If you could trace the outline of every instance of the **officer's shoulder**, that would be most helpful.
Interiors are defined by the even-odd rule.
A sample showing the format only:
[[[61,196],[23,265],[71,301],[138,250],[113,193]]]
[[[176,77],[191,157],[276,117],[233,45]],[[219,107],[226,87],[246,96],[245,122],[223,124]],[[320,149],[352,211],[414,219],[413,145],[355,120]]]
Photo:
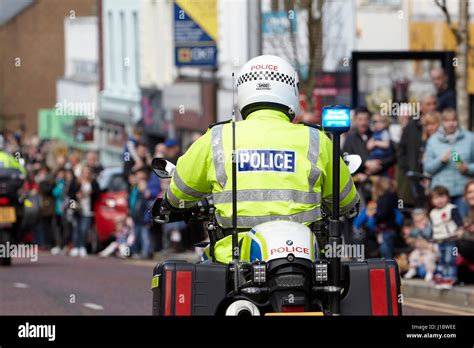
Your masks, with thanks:
[[[231,119],[223,121],[213,123],[209,125],[208,130],[218,125],[221,125],[229,123],[233,120]]]
[[[300,122],[296,124],[301,125],[309,127],[320,130],[321,131],[323,131],[323,129],[321,125],[319,124],[313,124],[302,122]]]

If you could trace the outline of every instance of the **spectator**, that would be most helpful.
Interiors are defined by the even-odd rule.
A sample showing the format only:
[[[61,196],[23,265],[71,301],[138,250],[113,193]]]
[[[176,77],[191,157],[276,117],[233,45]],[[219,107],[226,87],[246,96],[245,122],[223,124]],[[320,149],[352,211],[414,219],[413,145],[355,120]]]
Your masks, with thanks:
[[[367,149],[369,152],[368,160],[377,160],[382,161],[393,157],[394,153],[393,147],[390,139],[390,135],[388,130],[389,122],[388,118],[377,114],[373,116],[372,121],[374,125],[374,130],[370,138],[367,143]],[[386,171],[382,173],[386,175]]]
[[[457,243],[459,254],[456,261],[458,274],[458,278],[459,282],[469,284],[474,284],[474,180],[470,180],[466,185],[464,193],[466,201],[468,205],[468,210],[467,215],[464,216],[464,227],[462,233],[460,233],[460,238]]]
[[[72,169],[65,169],[65,176],[63,194],[63,218],[64,238],[64,242],[63,253],[66,253],[68,249],[68,243],[71,241],[72,233],[76,228],[77,222],[76,216],[78,212],[79,207],[75,200],[75,196],[74,191],[78,184],[76,178]]]
[[[85,165],[89,167],[92,171],[92,176],[93,174],[94,179],[97,179],[99,175],[102,171],[104,169],[102,165],[100,164],[97,152],[93,151],[89,151],[86,155],[85,161]]]
[[[118,221],[116,225],[116,231],[114,235],[115,240],[108,245],[104,250],[99,253],[99,257],[107,257],[113,254],[121,258],[127,258],[130,254],[130,249],[133,244],[135,237],[133,231],[133,221],[131,217],[127,217],[123,219]]]
[[[395,162],[395,155],[382,160],[378,159],[369,159],[369,152],[367,146],[367,144],[372,134],[369,128],[370,118],[370,114],[367,108],[361,107],[354,110],[354,127],[348,134],[343,147],[343,152],[346,152],[350,154],[357,154],[361,156],[362,162],[361,166],[355,174],[354,177],[363,205],[370,199],[370,183],[367,181],[369,176],[385,171]]]
[[[436,110],[436,98],[430,94],[422,98],[420,108],[420,114],[418,118],[410,120],[403,130],[398,150],[398,165],[400,170],[399,175],[410,171],[418,173],[423,173],[422,162],[422,157],[424,150],[422,136],[423,131],[422,124],[422,120],[425,115]],[[412,194],[400,197],[407,205],[412,203],[417,207],[421,207],[425,206],[424,189],[417,179],[409,179]]]
[[[436,68],[431,71],[431,79],[434,86],[437,92],[437,111],[442,112],[446,109],[451,108],[456,110],[456,94],[454,90],[448,87],[448,77],[443,68]]]
[[[54,199],[54,209],[53,224],[54,242],[54,246],[51,250],[51,253],[55,255],[60,253],[64,247],[66,242],[64,232],[65,232],[62,215],[63,215],[64,196],[65,176],[65,170],[61,168],[57,170],[55,177],[55,184],[52,190],[52,195]]]
[[[88,233],[93,221],[93,214],[94,206],[100,191],[98,184],[92,176],[92,170],[87,166],[82,168],[81,175],[76,186],[72,188],[73,191],[71,195],[76,197],[76,201],[79,205],[79,210],[77,217],[76,227],[73,232],[73,239],[74,247],[71,251],[71,256],[77,256],[84,257],[88,255],[85,247]]]
[[[360,211],[358,215],[354,220],[352,225],[353,227],[353,240],[364,245],[365,258],[377,257],[378,245],[376,241],[376,225],[374,217],[377,207],[376,201],[369,201],[366,206]]]
[[[430,218],[432,226],[432,237],[438,247],[439,255],[436,271],[434,278],[436,284],[436,288],[443,289],[450,289],[456,281],[457,277],[456,261],[455,252],[457,235],[460,229],[463,225],[462,219],[455,205],[449,202],[449,192],[447,188],[442,186],[435,186],[432,190],[429,201],[430,205]]]
[[[429,138],[430,137],[437,132],[441,123],[441,114],[438,112],[430,112],[430,113],[425,114],[422,120],[423,128],[422,135],[422,139],[425,143],[426,145],[426,142]],[[424,147],[427,145],[423,146]]]
[[[181,154],[180,153],[180,147],[178,143],[175,139],[169,139],[165,141],[166,151],[166,159],[176,165],[177,161]]]
[[[412,214],[413,227],[404,230],[405,242],[410,246],[415,248],[410,254],[408,259],[409,263],[409,269],[403,278],[410,279],[418,275],[420,276],[424,276],[424,280],[428,282],[432,280],[434,272],[436,268],[436,253],[433,245],[430,241],[432,236],[432,230],[430,221],[426,212],[424,209],[415,209]]]
[[[123,157],[124,159],[124,177],[128,179],[128,175],[132,172],[134,166],[138,163],[138,167],[144,166],[140,159],[136,149],[138,145],[142,140],[143,132],[143,128],[138,126],[134,126],[132,130],[132,134],[128,138],[126,145],[125,145]]]
[[[471,175],[474,175],[474,137],[473,133],[458,126],[456,112],[452,109],[447,109],[442,114],[442,125],[435,134],[430,137],[427,143],[427,149],[424,164],[425,171],[432,175],[431,187],[439,186],[443,186],[447,188],[451,195],[451,202],[456,204],[461,214],[465,216],[467,208],[463,198],[464,189]]]
[[[380,176],[374,178],[373,196],[377,203],[377,207],[374,218],[377,228],[378,235],[377,239],[380,246],[380,253],[382,258],[394,258],[394,253],[395,239],[400,222],[397,218],[398,200],[394,185],[389,177]]]
[[[49,249],[52,243],[52,237],[51,233],[52,227],[52,220],[54,213],[54,202],[52,192],[54,185],[54,179],[51,177],[49,168],[43,165],[34,179],[38,183],[39,189],[39,194],[40,214],[41,216],[39,224],[35,228],[37,238],[35,242],[43,249]]]
[[[152,257],[152,254],[150,232],[150,223],[151,219],[149,211],[150,205],[154,201],[148,188],[148,181],[146,175],[138,175],[137,186],[138,191],[137,193],[135,206],[132,209],[135,234],[135,243],[133,248],[134,254],[140,254],[140,257],[144,259]]]
[[[159,143],[155,146],[154,151],[154,158],[164,158],[166,153],[166,149],[167,149],[165,144],[163,143]]]
[[[124,161],[124,175],[128,176],[132,172],[144,171],[148,172],[149,168],[151,164],[151,157],[147,148],[144,143],[137,143],[135,147],[135,152],[136,156],[128,161]]]

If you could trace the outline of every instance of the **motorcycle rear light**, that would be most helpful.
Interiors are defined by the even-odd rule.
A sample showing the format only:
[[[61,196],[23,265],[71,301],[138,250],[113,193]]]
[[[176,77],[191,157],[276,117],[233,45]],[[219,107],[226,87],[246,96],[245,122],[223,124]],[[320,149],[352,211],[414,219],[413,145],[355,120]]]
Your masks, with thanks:
[[[314,266],[315,266],[315,281],[318,282],[327,282],[328,280],[328,263],[326,262],[322,262],[322,259],[320,262],[316,262]]]
[[[284,274],[286,275],[282,275],[278,276],[274,279],[277,286],[277,287],[282,288],[300,288],[304,286],[305,284],[305,277],[301,275],[297,274]]]
[[[7,197],[0,197],[0,206],[5,206],[10,204],[10,199]]]
[[[303,306],[282,306],[281,311],[285,313],[294,312],[303,312],[305,311],[305,307]]]
[[[252,265],[252,278],[254,283],[265,283],[266,281],[266,264],[264,263],[256,263]]]

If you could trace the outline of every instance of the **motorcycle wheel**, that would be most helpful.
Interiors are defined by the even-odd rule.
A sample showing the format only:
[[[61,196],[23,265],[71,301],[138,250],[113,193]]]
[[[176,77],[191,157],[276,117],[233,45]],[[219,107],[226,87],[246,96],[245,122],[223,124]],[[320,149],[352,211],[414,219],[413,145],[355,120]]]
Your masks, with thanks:
[[[11,236],[9,231],[5,231],[4,229],[4,231],[0,231],[0,243],[1,245],[5,245],[7,241],[11,241]],[[10,266],[11,264],[11,257],[0,257],[0,266]]]

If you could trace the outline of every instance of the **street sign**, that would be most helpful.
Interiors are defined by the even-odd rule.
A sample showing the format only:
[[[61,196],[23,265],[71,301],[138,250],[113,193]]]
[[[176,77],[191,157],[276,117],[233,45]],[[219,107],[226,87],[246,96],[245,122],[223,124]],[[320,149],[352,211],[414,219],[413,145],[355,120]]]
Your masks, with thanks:
[[[186,66],[209,67],[213,68],[217,66],[217,0],[202,0],[198,1],[192,0],[175,0],[174,9],[175,66],[180,67]]]

